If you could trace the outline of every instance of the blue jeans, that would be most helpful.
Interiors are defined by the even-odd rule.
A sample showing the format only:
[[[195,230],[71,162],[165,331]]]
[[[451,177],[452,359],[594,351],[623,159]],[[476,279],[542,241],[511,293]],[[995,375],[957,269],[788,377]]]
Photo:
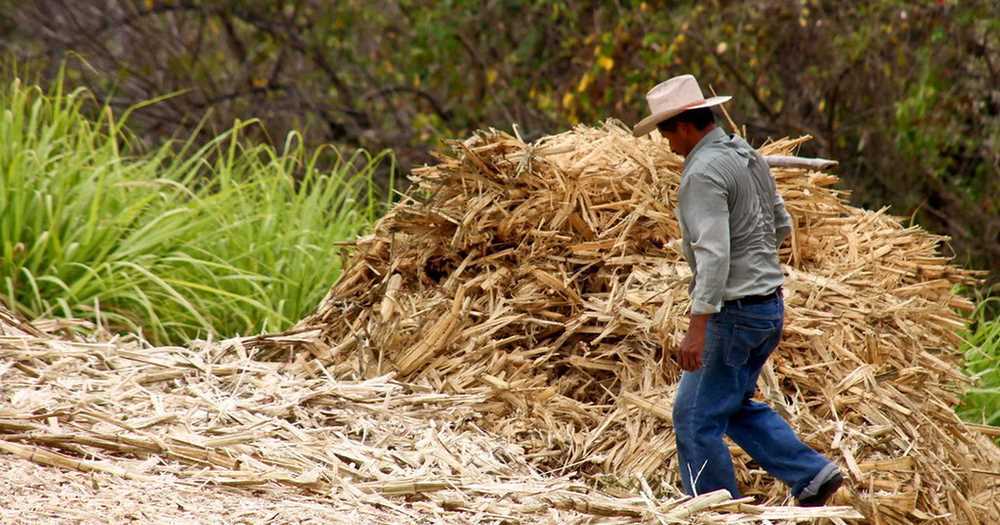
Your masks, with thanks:
[[[810,493],[837,468],[827,459],[802,443],[787,422],[767,405],[752,400],[761,368],[779,342],[782,332],[784,307],[780,297],[754,304],[727,301],[720,312],[713,314],[707,325],[702,368],[682,374],[673,409],[673,414],[683,489],[689,496],[726,488],[735,498],[739,495],[730,453],[722,438],[726,434],[772,475],[789,485],[794,497]]]

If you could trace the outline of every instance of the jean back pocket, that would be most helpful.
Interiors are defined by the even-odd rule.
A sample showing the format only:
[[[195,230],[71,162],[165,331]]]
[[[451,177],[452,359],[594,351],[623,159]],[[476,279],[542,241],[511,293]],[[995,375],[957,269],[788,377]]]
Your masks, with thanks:
[[[733,367],[742,367],[747,363],[751,354],[760,349],[769,342],[780,328],[772,326],[751,326],[739,323],[720,323],[720,343],[722,343],[723,359],[726,365]]]

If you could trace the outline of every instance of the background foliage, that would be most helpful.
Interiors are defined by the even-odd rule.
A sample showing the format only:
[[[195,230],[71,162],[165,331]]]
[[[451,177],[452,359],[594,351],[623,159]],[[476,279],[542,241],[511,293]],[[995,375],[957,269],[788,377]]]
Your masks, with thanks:
[[[1000,7],[992,0],[865,1],[799,0],[719,1],[403,0],[0,0],[0,41],[10,55],[50,79],[68,57],[70,82],[87,86],[117,110],[169,93],[177,95],[138,111],[131,120],[136,134],[150,147],[193,132],[204,119],[207,141],[239,118],[260,117],[265,125],[252,131],[251,140],[280,143],[290,130],[303,129],[310,142],[396,152],[403,168],[430,160],[427,152],[443,137],[461,136],[480,126],[509,127],[514,121],[530,137],[613,116],[631,123],[643,116],[645,90],[666,77],[690,71],[718,92],[736,96],[729,110],[756,144],[770,137],[808,133],[817,138],[803,153],[839,159],[856,203],[875,208],[890,202],[896,214],[910,216],[931,230],[952,235],[961,262],[991,270],[995,282],[1000,266],[1000,57],[997,40]]]

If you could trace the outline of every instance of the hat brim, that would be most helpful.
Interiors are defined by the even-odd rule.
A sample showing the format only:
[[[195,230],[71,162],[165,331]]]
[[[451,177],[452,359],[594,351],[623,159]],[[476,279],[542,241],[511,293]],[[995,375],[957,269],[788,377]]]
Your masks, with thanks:
[[[717,96],[707,99],[701,103],[696,105],[659,112],[646,117],[633,127],[633,136],[638,137],[644,136],[656,128],[657,124],[688,110],[716,106],[731,100],[732,96]]]

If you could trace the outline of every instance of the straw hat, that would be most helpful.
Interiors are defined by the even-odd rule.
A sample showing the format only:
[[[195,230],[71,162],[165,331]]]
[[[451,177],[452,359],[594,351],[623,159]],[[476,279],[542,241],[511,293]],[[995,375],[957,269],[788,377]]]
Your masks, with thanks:
[[[639,137],[647,134],[655,128],[657,124],[687,110],[715,106],[731,100],[731,96],[718,96],[706,99],[693,75],[687,74],[671,78],[657,85],[646,94],[650,114],[636,125],[633,130],[633,135]]]

